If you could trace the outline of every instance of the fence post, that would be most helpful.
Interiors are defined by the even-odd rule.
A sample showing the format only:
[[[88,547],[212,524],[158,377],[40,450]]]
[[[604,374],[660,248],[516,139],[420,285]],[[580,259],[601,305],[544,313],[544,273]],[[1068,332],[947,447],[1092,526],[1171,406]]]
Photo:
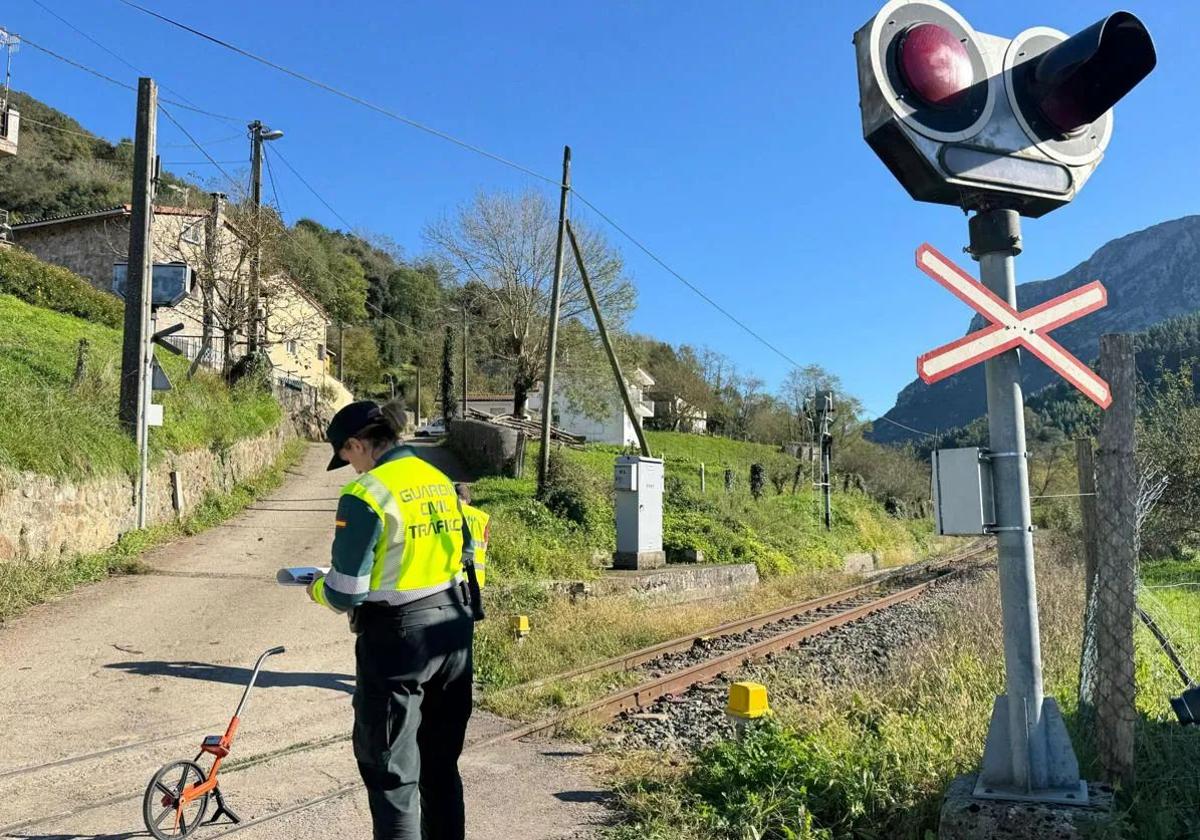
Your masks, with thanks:
[[[706,493],[706,480],[705,465],[702,461],[699,466],[700,488],[702,494]]]
[[[1124,335],[1106,335],[1101,338],[1099,373],[1109,382],[1114,402],[1101,418],[1096,461],[1096,511],[1099,534],[1096,563],[1096,613],[1095,634],[1096,658],[1095,737],[1098,756],[1106,779],[1131,790],[1134,778],[1134,729],[1136,720],[1133,623],[1136,603],[1136,505],[1137,483],[1135,458],[1136,376],[1132,338]]]

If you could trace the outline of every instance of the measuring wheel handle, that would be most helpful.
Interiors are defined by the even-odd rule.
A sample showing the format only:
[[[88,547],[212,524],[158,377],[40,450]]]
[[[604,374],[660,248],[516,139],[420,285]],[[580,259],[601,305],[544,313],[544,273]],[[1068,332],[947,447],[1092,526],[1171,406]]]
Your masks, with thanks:
[[[191,790],[202,787],[207,780],[204,770],[194,761],[180,760],[166,764],[157,771],[148,785],[143,800],[143,816],[146,829],[157,840],[173,840],[190,836],[201,824],[208,806],[209,792],[194,796],[185,795]]]

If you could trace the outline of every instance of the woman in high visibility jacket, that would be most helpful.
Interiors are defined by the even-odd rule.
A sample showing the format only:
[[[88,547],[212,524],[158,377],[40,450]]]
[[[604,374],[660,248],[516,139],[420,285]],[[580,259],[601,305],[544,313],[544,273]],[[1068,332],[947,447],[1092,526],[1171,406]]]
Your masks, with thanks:
[[[334,451],[329,470],[351,464],[360,476],[343,487],[337,510],[331,571],[309,587],[311,599],[337,612],[351,612],[351,626],[358,635],[353,750],[367,791],[376,840],[464,839],[465,825],[462,784],[457,765],[472,708],[472,639],[477,605],[466,585],[464,568],[474,545],[451,480],[402,444],[375,403],[357,401],[337,412],[326,433]]]

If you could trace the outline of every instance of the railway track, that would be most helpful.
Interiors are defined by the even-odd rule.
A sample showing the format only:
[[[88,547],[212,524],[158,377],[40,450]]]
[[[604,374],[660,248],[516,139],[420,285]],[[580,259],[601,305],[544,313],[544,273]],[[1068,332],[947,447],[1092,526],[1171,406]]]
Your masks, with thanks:
[[[463,753],[472,753],[498,744],[553,732],[568,723],[585,720],[604,723],[624,713],[646,708],[657,700],[679,694],[751,662],[792,647],[808,639],[911,600],[963,570],[964,565],[994,550],[989,540],[948,557],[900,568],[859,586],[723,624],[553,676],[512,687],[534,689],[554,682],[568,682],[599,674],[646,670],[652,672],[647,680],[576,707],[466,745]],[[317,797],[206,835],[214,839],[249,829],[345,796],[361,788],[357,779]],[[94,760],[194,732],[189,731],[158,737],[0,773],[0,778],[31,774],[54,767]],[[140,793],[115,797],[0,828],[0,837],[140,797]],[[252,756],[230,768],[230,773],[249,768],[277,757],[350,740],[348,734],[301,747],[291,747],[260,756]]]

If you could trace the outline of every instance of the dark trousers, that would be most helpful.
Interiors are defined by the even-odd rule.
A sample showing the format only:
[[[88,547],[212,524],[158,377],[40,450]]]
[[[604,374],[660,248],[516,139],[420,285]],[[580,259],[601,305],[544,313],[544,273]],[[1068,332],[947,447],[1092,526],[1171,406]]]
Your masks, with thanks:
[[[462,782],[457,766],[472,708],[472,650],[473,622],[468,609],[458,604],[411,611],[368,609],[361,621],[362,631],[356,641],[357,683],[354,699],[355,721],[353,736],[354,751],[369,798],[375,840],[465,840],[465,824]]]

